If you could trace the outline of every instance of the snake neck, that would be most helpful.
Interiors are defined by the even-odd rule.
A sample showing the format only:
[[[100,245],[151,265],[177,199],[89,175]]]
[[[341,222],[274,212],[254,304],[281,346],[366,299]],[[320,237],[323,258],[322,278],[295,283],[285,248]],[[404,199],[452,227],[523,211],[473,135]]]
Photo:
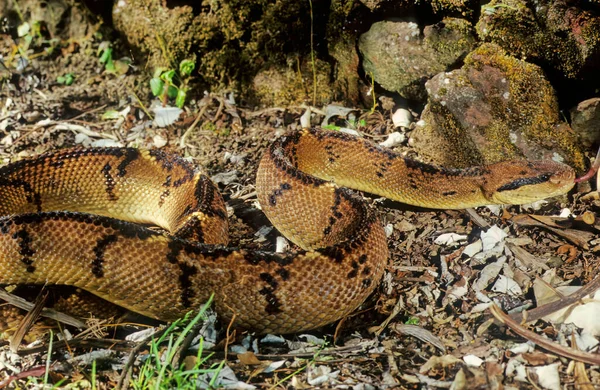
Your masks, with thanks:
[[[271,152],[278,149],[296,169],[323,180],[335,182],[338,186],[344,186],[382,196],[404,203],[421,207],[441,209],[462,209],[493,204],[524,204],[568,192],[573,187],[574,171],[566,165],[549,161],[508,161],[486,166],[457,169],[447,169],[405,158],[398,153],[374,144],[366,140],[338,132],[309,129],[290,134],[272,146]]]

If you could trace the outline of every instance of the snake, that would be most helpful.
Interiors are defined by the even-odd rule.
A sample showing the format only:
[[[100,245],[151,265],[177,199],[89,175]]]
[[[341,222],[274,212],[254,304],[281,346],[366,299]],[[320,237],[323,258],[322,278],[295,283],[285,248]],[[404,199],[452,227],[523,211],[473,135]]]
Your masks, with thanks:
[[[493,204],[523,204],[566,193],[574,186],[575,172],[567,165],[552,161],[506,161],[484,166],[461,169],[441,168],[414,160],[365,139],[341,132],[313,128],[291,131],[273,141],[265,150],[256,172],[256,189],[259,206],[278,231],[300,248],[280,253],[228,246],[227,204],[211,180],[186,159],[160,149],[112,148],[64,149],[21,160],[0,167],[0,286],[25,285],[65,285],[77,287],[125,309],[162,321],[173,321],[192,311],[198,311],[211,296],[219,318],[239,328],[260,333],[293,333],[317,328],[335,322],[356,310],[376,288],[388,264],[387,236],[375,210],[357,190],[423,208],[460,209]]]

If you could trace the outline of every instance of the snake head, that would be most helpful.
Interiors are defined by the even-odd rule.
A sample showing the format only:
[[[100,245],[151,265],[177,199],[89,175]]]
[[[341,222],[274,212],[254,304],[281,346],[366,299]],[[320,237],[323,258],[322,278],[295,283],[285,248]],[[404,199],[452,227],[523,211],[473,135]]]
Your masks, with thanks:
[[[485,167],[490,173],[483,184],[483,192],[494,204],[525,204],[564,194],[571,190],[575,183],[575,171],[567,165],[552,161],[505,161]]]

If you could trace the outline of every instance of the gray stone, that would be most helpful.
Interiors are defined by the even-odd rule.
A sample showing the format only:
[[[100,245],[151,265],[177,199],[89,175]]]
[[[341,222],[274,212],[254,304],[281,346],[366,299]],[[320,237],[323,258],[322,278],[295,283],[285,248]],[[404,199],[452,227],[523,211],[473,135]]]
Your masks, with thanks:
[[[465,56],[472,48],[475,42],[471,27],[467,21],[460,19],[446,19],[442,22],[425,28],[422,35],[418,24],[410,22],[397,22],[385,21],[374,23],[368,32],[362,35],[359,40],[359,49],[363,57],[363,67],[367,77],[371,77],[384,88],[389,91],[393,91],[408,99],[419,100],[425,100],[424,81],[438,73],[446,70],[452,65]]]
[[[593,144],[597,144],[600,143],[600,98],[593,98],[581,102],[575,107],[570,110],[571,116],[571,125],[574,131],[577,135],[580,142],[584,148],[591,148]]]
[[[554,90],[539,67],[506,55],[498,45],[484,44],[465,58],[465,64],[461,69],[451,72],[438,74],[425,84],[429,95],[427,106],[422,113],[421,120],[411,135],[410,143],[422,155],[443,166],[464,167],[485,164],[511,159],[551,159],[568,163],[581,171],[584,167],[583,155],[579,149],[573,132],[566,123],[561,122]]]

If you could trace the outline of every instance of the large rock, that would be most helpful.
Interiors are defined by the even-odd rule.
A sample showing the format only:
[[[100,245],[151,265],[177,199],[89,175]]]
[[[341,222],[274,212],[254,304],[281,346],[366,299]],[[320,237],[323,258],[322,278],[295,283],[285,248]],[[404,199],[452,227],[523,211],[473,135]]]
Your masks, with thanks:
[[[589,149],[594,145],[600,143],[600,98],[593,98],[581,102],[575,107],[570,110],[571,118],[571,125],[583,147]]]
[[[570,78],[576,78],[588,73],[597,73],[597,67],[600,63],[600,15],[581,1],[576,0],[572,1],[561,0],[536,2],[535,6],[531,6],[531,2],[523,0],[494,0],[483,6],[480,18],[476,26],[477,32],[482,40],[495,43],[504,48],[511,55],[532,61],[559,72]]]
[[[363,67],[367,77],[371,77],[384,88],[389,91],[393,91],[408,99],[417,100],[424,100],[426,96],[423,85],[426,80],[438,73],[446,70],[462,58],[471,50],[475,43],[470,23],[461,19],[444,19],[444,21],[435,25],[425,27],[422,35],[418,25],[411,22],[397,22],[385,21],[374,23],[368,32],[362,35],[359,40],[359,49],[363,57]]]
[[[585,169],[583,156],[577,145],[575,135],[568,125],[560,121],[558,106],[554,91],[539,67],[509,56],[498,46],[493,44],[485,44],[468,55],[462,68],[452,72],[438,74],[426,84],[429,96],[428,103],[422,115],[422,121],[411,136],[411,143],[419,153],[443,166],[462,167],[492,163],[509,159],[551,159],[565,162],[580,170]]]

